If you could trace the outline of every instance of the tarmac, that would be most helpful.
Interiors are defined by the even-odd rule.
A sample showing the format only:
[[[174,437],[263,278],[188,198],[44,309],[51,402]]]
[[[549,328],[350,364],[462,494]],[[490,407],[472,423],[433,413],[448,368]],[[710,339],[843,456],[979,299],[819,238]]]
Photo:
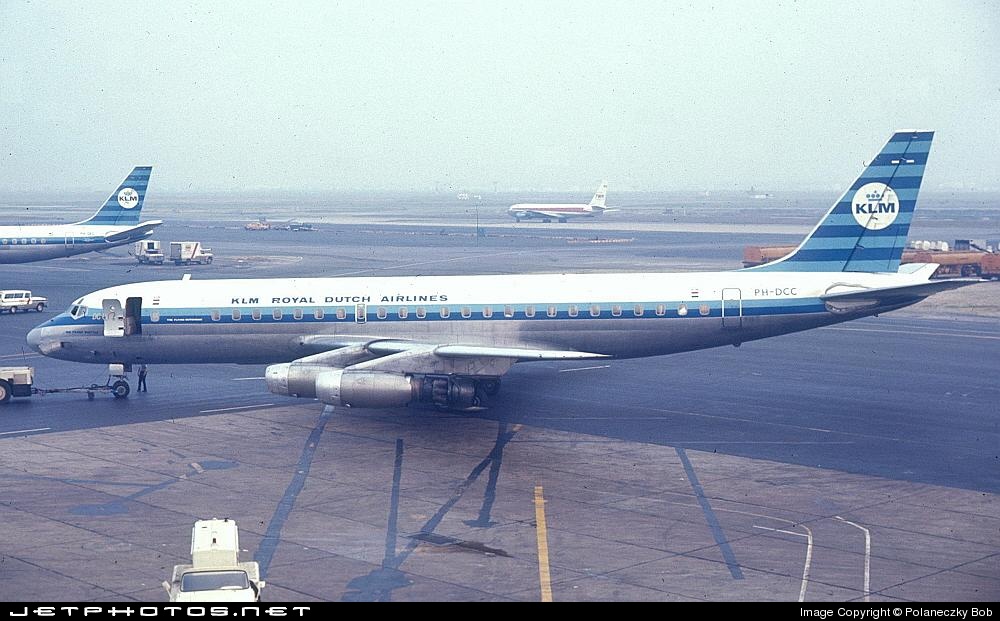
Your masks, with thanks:
[[[1000,586],[1000,322],[963,312],[959,306],[927,307],[744,345],[666,357],[601,363],[531,363],[514,366],[488,410],[468,415],[415,407],[390,410],[351,410],[269,394],[262,382],[263,367],[231,365],[150,367],[148,391],[117,402],[106,395],[52,394],[14,401],[0,410],[0,599],[7,601],[167,601],[162,586],[174,564],[189,562],[190,528],[196,519],[230,516],[239,526],[244,560],[258,560],[266,581],[264,601],[555,600],[997,601]],[[595,244],[571,241],[624,236],[597,223],[516,227],[488,220],[487,236],[443,222],[438,230],[388,222],[329,225],[316,232],[245,232],[234,223],[167,222],[158,239],[201,239],[218,256],[213,266],[137,266],[124,250],[5,268],[5,282],[52,298],[52,312],[67,307],[78,295],[117,282],[176,278],[277,277],[296,275],[454,273],[635,269],[726,269],[738,266],[742,244],[787,242],[788,236],[639,230],[631,241]],[[40,388],[104,383],[106,369],[45,359],[25,349],[24,333],[52,313],[0,316],[0,364],[33,364]],[[967,288],[972,300],[998,300],[1000,284]]]

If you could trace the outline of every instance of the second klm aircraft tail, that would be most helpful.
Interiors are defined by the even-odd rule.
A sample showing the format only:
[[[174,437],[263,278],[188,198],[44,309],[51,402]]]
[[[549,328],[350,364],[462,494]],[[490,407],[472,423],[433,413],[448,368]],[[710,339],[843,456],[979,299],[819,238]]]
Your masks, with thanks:
[[[135,167],[130,175],[124,180],[105,202],[103,206],[90,218],[78,223],[82,225],[121,226],[137,225],[140,221],[140,216],[151,171],[151,166]]]

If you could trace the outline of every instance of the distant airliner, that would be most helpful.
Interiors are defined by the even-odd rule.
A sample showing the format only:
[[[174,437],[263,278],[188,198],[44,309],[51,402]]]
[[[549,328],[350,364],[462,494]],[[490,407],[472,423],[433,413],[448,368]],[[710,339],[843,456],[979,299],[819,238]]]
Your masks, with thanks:
[[[524,219],[540,219],[544,222],[550,222],[553,218],[561,222],[566,222],[568,218],[579,217],[593,217],[609,211],[618,211],[615,209],[606,207],[607,182],[602,182],[589,204],[546,204],[524,203],[512,205],[508,210],[508,214],[518,222]]]
[[[877,156],[794,251],[773,263],[727,272],[569,274],[147,281],[108,288],[80,297],[65,312],[31,330],[27,342],[44,355],[65,360],[96,363],[267,363],[266,384],[273,393],[319,400],[337,406],[394,407],[417,401],[457,409],[477,407],[498,390],[500,377],[519,361],[647,357],[728,345],[829,325],[909,306],[934,293],[980,281],[970,279],[930,280],[936,264],[899,265],[933,135],[930,131],[906,130],[895,133]],[[115,384],[118,397],[129,393],[124,377]]]
[[[0,226],[0,263],[24,263],[69,256],[115,247],[143,239],[151,235],[154,228],[163,223],[157,220],[140,223],[140,216],[152,167],[136,167],[104,204],[91,218],[72,224],[58,224],[19,226]]]

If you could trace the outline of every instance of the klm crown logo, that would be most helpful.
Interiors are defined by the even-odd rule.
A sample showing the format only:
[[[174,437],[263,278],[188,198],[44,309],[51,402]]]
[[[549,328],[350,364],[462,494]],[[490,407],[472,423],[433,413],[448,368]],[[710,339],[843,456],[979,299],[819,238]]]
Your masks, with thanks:
[[[891,225],[897,217],[899,209],[899,200],[894,190],[885,184],[877,183],[869,183],[858,189],[853,198],[851,212],[858,224],[863,227],[870,230],[881,230]]]

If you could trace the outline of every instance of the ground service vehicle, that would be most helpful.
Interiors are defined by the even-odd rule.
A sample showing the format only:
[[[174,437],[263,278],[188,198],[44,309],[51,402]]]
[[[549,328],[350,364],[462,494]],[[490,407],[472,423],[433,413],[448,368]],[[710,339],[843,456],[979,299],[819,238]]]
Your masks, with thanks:
[[[42,313],[48,304],[48,298],[37,296],[33,296],[31,291],[27,290],[5,290],[0,292],[0,312],[13,313],[19,311],[35,310]]]
[[[192,263],[203,264],[211,264],[214,258],[211,250],[202,248],[200,242],[192,241],[170,242],[170,260],[177,265],[184,265]]]
[[[171,602],[259,602],[260,591],[266,584],[260,579],[258,563],[252,561],[240,563],[238,557],[239,551],[238,530],[235,522],[229,519],[211,519],[196,521],[192,530],[191,551],[192,563],[188,565],[178,565],[174,567],[171,583],[164,581],[162,585],[169,595]]]
[[[162,249],[162,245],[160,241],[156,240],[144,240],[135,243],[134,248],[134,254],[139,264],[151,264],[162,265],[165,258]]]

